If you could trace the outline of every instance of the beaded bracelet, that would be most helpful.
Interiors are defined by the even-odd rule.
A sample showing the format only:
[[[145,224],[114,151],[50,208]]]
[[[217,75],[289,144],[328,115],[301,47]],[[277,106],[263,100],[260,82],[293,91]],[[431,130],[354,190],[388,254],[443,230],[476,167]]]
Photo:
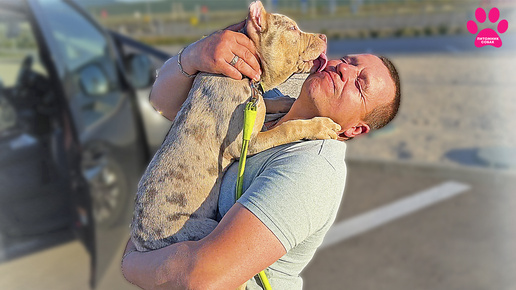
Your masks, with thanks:
[[[183,47],[179,52],[177,56],[177,62],[180,70],[183,75],[189,78],[193,78],[199,73],[197,72],[194,74],[189,74],[183,70],[183,68],[181,62],[181,57],[182,53],[186,47]]]

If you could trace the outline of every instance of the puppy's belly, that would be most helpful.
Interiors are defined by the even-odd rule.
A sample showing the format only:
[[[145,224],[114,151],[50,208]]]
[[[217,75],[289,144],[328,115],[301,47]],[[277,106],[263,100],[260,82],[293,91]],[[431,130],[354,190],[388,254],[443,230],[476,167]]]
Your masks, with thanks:
[[[200,239],[210,232],[216,224],[212,221],[216,216],[219,188],[218,178],[222,175],[233,156],[239,156],[241,141],[241,123],[243,119],[243,105],[250,95],[249,82],[232,80],[223,77],[200,74],[196,79],[188,97],[177,116],[163,144],[150,163],[139,184],[132,224],[132,239],[139,250],[147,250],[156,249],[180,241]],[[209,94],[216,88],[224,93]]]
[[[216,217],[216,213],[218,197],[218,184],[217,179],[219,174],[217,159],[209,148],[195,152],[187,150],[192,147],[185,144],[178,144],[176,140],[166,140],[149,165],[140,182],[136,199],[132,227],[132,237],[139,250],[149,250],[159,248],[176,242],[188,240],[197,240],[201,238],[214,228],[212,220]],[[201,225],[206,222],[206,226]]]

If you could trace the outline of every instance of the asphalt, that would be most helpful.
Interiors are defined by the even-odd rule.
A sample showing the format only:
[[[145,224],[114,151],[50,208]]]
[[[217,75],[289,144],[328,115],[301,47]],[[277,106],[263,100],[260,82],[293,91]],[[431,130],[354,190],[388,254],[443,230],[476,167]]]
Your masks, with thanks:
[[[319,251],[304,273],[305,289],[491,289],[516,289],[516,256],[514,241],[516,230],[511,224],[514,217],[516,175],[512,172],[488,170],[458,170],[437,166],[398,164],[383,164],[372,162],[355,162],[350,165],[348,186],[336,224],[342,223],[364,213],[372,213],[372,217],[382,218],[377,209],[407,197],[417,196],[421,192],[451,182],[463,184],[468,188],[447,199],[437,202],[410,214],[359,235],[353,236]],[[432,195],[439,195],[438,190]]]
[[[515,217],[516,199],[516,172],[482,167],[454,166],[406,161],[380,161],[372,155],[372,159],[358,159],[349,156],[348,163],[349,173],[345,196],[333,228],[328,235],[334,242],[330,245],[324,244],[304,272],[305,289],[390,289],[403,290],[408,289],[516,289],[516,247],[514,243],[516,231],[511,225]],[[0,265],[0,289],[88,289],[89,267],[89,258],[83,247],[77,242],[72,242],[11,261]],[[114,259],[105,266],[97,289],[136,289],[123,279],[119,269],[119,260],[124,244],[119,237],[128,235],[128,228],[122,225],[116,228],[106,229],[109,238],[99,242],[104,254],[114,254]],[[341,52],[338,48],[346,46],[347,51],[370,49],[376,53],[389,52],[389,39],[381,41],[336,44],[334,51]],[[428,51],[453,53],[457,49],[473,49],[468,46],[463,47],[459,38],[446,38],[452,46],[429,47]],[[386,214],[401,203],[405,214],[394,216]],[[419,40],[415,38],[402,45],[398,44],[398,50],[405,45],[417,50]],[[442,38],[429,38],[425,43],[430,44]],[[461,189],[450,191],[454,185]],[[428,46],[421,45],[421,50]]]
[[[510,225],[514,219],[516,172],[466,168],[461,170],[436,165],[351,159],[348,163],[349,175],[344,198],[331,234],[338,241],[329,246],[323,245],[303,274],[306,289],[397,289],[516,289],[516,248],[513,242],[516,237],[516,229]],[[82,246],[74,242],[0,265],[0,289],[87,289],[88,257]],[[105,272],[98,289],[137,289],[123,280],[119,268],[119,257],[123,248],[123,242],[112,248],[116,256]],[[400,201],[420,196],[426,192],[424,206],[388,222],[381,210]],[[348,236],[343,233],[346,229],[338,227],[366,214],[369,220],[376,220],[376,226],[364,232]],[[440,200],[432,199],[448,190],[443,184],[461,184],[463,188],[447,198]],[[121,226],[110,230],[117,236],[127,234],[127,229]],[[360,223],[355,227],[367,227],[367,223]],[[414,204],[407,203],[404,207],[410,207]]]

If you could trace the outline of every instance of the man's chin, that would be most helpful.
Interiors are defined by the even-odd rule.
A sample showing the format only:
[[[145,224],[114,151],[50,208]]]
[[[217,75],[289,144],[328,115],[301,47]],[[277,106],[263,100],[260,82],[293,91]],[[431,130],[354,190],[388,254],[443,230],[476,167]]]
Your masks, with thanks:
[[[322,71],[320,72],[315,72],[310,74],[307,78],[303,84],[302,90],[304,89],[306,93],[307,93],[311,96],[319,96],[325,98],[332,96],[335,92],[335,87],[329,83],[328,78],[329,78],[327,72]]]
[[[325,77],[324,74],[326,73],[322,72],[314,71],[316,72],[311,72],[308,76],[305,82],[316,83],[319,87],[321,84],[319,83],[324,82]]]
[[[318,95],[322,93],[321,88],[322,90],[321,83],[321,77],[320,73],[316,72],[315,73],[311,73],[306,79],[303,84],[301,90],[301,94],[305,94],[308,96],[312,97]]]

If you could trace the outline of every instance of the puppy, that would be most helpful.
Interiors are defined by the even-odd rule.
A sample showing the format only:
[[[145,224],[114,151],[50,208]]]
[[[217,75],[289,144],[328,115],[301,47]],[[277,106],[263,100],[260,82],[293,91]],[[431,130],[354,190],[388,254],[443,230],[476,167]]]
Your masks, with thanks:
[[[195,79],[187,99],[178,113],[164,142],[150,163],[139,184],[131,228],[132,240],[139,252],[161,248],[176,242],[201,239],[210,233],[217,225],[216,218],[220,179],[229,163],[240,156],[244,108],[252,93],[249,79],[236,80],[220,75],[200,73]],[[309,72],[315,64],[321,71],[326,64],[326,39],[324,35],[301,32],[294,21],[283,15],[267,13],[258,0],[251,4],[244,31],[254,43],[261,61],[262,72],[261,83],[266,90],[272,88],[288,79],[294,73]],[[249,147],[249,153],[253,154],[275,146],[303,139],[330,139],[340,127],[328,118],[316,118],[308,120],[294,120],[286,122],[269,131],[261,132],[266,110],[263,99],[259,95],[257,117]]]

